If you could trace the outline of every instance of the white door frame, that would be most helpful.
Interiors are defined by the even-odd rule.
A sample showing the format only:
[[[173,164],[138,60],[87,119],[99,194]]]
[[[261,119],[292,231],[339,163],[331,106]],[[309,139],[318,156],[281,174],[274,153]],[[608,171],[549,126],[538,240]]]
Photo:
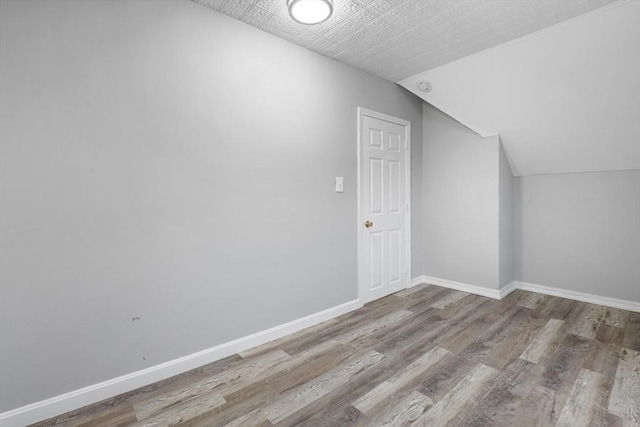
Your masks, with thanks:
[[[362,142],[363,144],[362,125],[363,117],[366,116],[400,125],[405,127],[407,147],[405,151],[406,161],[406,177],[405,181],[406,201],[406,220],[404,234],[405,238],[406,250],[405,275],[408,288],[411,283],[411,173],[411,124],[409,121],[360,107],[357,107],[357,114],[357,199],[358,203],[357,228],[358,232],[357,236],[358,240],[357,248],[358,262],[358,296],[359,300],[363,305],[370,301],[367,300],[365,276],[365,262],[364,245],[365,231],[364,222],[366,219],[363,210],[363,198],[365,194],[362,190]]]

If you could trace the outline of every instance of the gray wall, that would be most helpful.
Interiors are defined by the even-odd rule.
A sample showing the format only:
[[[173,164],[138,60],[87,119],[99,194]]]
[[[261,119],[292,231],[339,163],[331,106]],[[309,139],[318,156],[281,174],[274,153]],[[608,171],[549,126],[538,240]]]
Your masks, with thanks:
[[[640,301],[640,171],[626,171],[548,175],[521,177],[515,178],[516,246],[516,278],[520,281],[631,301]]]
[[[0,297],[0,411],[4,411],[180,357],[338,305],[357,297],[356,107],[361,106],[412,121],[414,153],[420,157],[422,102],[398,86],[320,56],[188,1],[4,1],[0,2],[0,115],[2,220]],[[345,176],[345,193],[334,193],[334,176]],[[420,185],[420,160],[412,162],[415,184]],[[420,218],[419,189],[413,217]]]
[[[425,275],[493,289],[499,289],[499,233],[498,226],[499,204],[499,137],[484,139],[432,106],[425,104],[423,110],[424,141],[423,152],[423,213],[422,234]]]
[[[423,161],[422,116],[419,122],[412,122],[412,133],[416,133],[414,127],[419,126],[420,140],[415,139],[412,135],[411,158],[411,229],[412,243],[411,247],[412,257],[411,267],[412,273],[411,277],[415,278],[425,274],[424,246],[422,241],[423,219],[423,186],[422,165]]]
[[[500,275],[499,284],[501,288],[507,286],[515,279],[514,270],[514,258],[513,254],[514,244],[513,198],[513,173],[509,162],[501,143],[500,142],[499,153],[499,273]]]

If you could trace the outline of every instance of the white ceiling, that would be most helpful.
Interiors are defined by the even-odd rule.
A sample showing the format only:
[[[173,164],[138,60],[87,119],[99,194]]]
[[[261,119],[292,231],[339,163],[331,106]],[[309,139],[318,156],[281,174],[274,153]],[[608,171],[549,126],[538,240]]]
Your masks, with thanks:
[[[453,62],[399,82],[425,100],[483,136],[499,134],[515,175],[525,175],[635,169],[640,168],[640,1],[634,0],[616,4],[518,40]],[[417,82],[427,80],[433,85],[429,93],[417,91]]]
[[[334,15],[321,25],[308,26],[295,23],[289,16],[285,0],[192,0],[210,8],[326,56],[394,82],[547,27],[606,5],[615,0],[334,0]]]
[[[640,169],[640,74],[640,0],[334,0],[334,15],[323,24],[311,26],[297,24],[289,17],[285,0],[191,0],[321,54],[404,86],[425,100],[482,135],[500,134],[515,175]],[[429,80],[434,87],[428,94],[417,90],[416,82],[423,79]]]

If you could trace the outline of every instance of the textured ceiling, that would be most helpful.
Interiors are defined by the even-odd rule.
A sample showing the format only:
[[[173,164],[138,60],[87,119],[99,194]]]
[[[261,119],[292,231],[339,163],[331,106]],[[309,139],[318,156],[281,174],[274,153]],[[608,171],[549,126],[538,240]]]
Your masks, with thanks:
[[[288,14],[285,0],[192,0],[210,8],[326,56],[394,82],[553,25],[614,2],[614,0],[334,0],[334,15],[321,25],[308,26],[295,23]]]

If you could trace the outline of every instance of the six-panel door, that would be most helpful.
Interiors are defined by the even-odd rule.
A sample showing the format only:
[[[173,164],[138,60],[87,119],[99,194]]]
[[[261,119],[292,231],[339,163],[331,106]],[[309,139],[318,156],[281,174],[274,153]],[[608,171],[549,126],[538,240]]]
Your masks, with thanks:
[[[363,219],[374,224],[369,227],[365,227],[362,253],[364,257],[364,279],[365,286],[363,298],[367,302],[407,288],[408,280],[407,245],[407,208],[407,127],[399,124],[366,115],[362,115],[361,124],[361,199]]]

